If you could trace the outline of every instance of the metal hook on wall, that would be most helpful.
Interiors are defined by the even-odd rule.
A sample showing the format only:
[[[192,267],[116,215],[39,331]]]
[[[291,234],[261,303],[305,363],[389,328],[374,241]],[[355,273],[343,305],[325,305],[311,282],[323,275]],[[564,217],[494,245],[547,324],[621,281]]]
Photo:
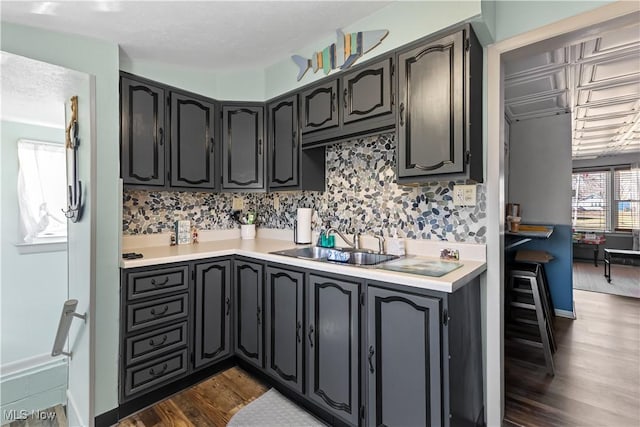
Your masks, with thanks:
[[[81,219],[83,207],[82,202],[82,184],[78,177],[78,166],[77,151],[80,141],[78,134],[79,128],[77,117],[78,103],[78,97],[74,96],[70,98],[71,104],[71,118],[66,130],[66,142],[67,154],[71,156],[67,163],[71,165],[71,182],[68,188],[68,208],[62,211],[68,219],[75,223]]]

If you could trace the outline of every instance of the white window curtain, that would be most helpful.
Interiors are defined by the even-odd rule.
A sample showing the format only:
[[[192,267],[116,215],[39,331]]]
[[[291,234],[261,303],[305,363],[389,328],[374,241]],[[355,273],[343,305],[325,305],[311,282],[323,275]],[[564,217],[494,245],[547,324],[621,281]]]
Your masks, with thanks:
[[[21,232],[24,243],[40,243],[54,240],[58,241],[66,239],[67,231],[67,220],[62,211],[66,206],[66,161],[64,144],[22,139],[18,141],[18,158],[19,162],[18,185],[18,196]]]

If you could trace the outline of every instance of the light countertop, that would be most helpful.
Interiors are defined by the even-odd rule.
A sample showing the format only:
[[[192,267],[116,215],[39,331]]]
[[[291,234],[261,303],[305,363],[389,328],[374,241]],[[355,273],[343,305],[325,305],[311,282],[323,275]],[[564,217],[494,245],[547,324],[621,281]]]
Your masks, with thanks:
[[[486,262],[482,260],[460,258],[463,266],[441,277],[431,277],[414,274],[383,270],[374,266],[362,267],[290,257],[270,253],[297,247],[292,241],[266,238],[259,238],[252,240],[242,240],[238,238],[201,242],[196,244],[172,246],[165,245],[159,246],[127,247],[125,252],[143,253],[143,258],[131,260],[121,260],[120,266],[125,269],[210,258],[234,255],[244,256],[256,259],[309,269],[372,280],[393,283],[425,289],[450,293],[463,286],[486,270]],[[418,258],[428,261],[440,261],[439,257],[429,256],[419,256]]]

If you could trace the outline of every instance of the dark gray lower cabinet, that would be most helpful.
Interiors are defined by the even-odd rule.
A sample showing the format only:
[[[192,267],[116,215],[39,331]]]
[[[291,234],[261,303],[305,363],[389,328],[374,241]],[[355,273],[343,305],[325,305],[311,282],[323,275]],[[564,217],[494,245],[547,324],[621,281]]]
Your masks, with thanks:
[[[235,351],[237,356],[262,369],[263,361],[263,314],[262,309],[263,287],[263,265],[242,260],[236,260],[234,264],[235,305]]]
[[[441,396],[440,299],[423,296],[411,295],[374,287],[368,287],[368,328],[367,363],[366,367],[369,377],[368,401],[369,425],[382,426],[439,426],[443,424],[441,409]]]
[[[194,307],[195,319],[194,326],[195,330],[194,339],[194,368],[198,368],[225,358],[231,354],[230,338],[231,300],[231,260],[226,260],[195,264],[195,288]]]
[[[303,311],[304,273],[285,269],[267,266],[266,271],[265,293],[266,357],[266,370],[277,380],[303,394],[303,388]]]
[[[350,424],[358,426],[360,407],[360,365],[359,361],[361,328],[360,301],[361,283],[357,282],[310,274],[308,286],[307,331],[307,395],[314,403]]]

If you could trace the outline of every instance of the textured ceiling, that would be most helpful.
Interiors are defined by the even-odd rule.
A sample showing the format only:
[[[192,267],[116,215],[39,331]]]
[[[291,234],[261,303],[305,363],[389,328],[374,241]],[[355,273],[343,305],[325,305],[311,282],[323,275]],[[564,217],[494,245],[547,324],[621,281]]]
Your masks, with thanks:
[[[30,2],[26,1],[1,1],[1,20],[48,29],[93,37],[118,43],[124,54],[133,60],[144,60],[197,68],[216,69],[262,68],[285,58],[317,40],[333,35],[336,29],[352,23],[391,3],[387,1],[177,1],[170,2],[138,1]],[[298,52],[307,55],[311,52]]]
[[[61,67],[0,51],[1,72],[0,76],[1,100],[0,119],[10,121],[23,122],[59,128],[65,128],[65,103],[72,96],[78,94],[79,88],[88,88],[88,75]]]
[[[505,62],[505,113],[510,120],[523,120],[558,114],[572,113],[573,129],[572,153],[574,158],[580,158],[640,152],[640,25],[637,21],[633,24],[621,26],[581,40],[527,56],[519,55],[518,59]]]

